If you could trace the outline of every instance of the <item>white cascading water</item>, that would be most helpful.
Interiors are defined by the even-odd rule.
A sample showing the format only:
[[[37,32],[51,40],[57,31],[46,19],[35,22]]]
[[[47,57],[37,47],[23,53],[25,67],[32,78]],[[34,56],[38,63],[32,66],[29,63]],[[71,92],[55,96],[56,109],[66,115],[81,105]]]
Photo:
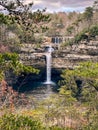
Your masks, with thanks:
[[[54,84],[51,80],[51,67],[52,59],[52,55],[51,55],[54,50],[51,46],[48,48],[48,50],[46,54],[46,77],[47,75],[45,84]]]
[[[46,74],[47,76],[46,83],[49,84],[51,83],[51,53],[50,51],[47,55],[46,53],[46,63],[47,61]]]

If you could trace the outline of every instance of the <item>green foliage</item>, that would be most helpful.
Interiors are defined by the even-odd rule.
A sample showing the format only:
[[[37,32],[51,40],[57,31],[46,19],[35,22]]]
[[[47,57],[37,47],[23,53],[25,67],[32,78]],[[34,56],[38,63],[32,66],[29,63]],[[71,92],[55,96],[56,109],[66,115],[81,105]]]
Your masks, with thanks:
[[[81,93],[81,96],[85,96],[83,97],[87,102],[88,100],[91,101],[93,99],[95,99],[95,95],[98,89],[97,85],[98,81],[98,63],[86,62],[82,63],[81,62],[79,66],[78,66],[73,70],[67,70],[63,71],[63,74],[61,75],[64,80],[63,80],[61,89],[61,93],[65,94],[67,93],[73,96],[74,97],[80,96]],[[85,83],[86,87],[80,88],[79,89],[76,83],[76,79],[77,81],[79,78],[80,80],[85,81],[86,85]],[[92,93],[93,91],[94,93],[94,94]],[[89,98],[91,97],[92,99]]]
[[[92,26],[88,29],[85,28],[85,29],[76,35],[74,40],[75,42],[76,43],[77,43],[83,40],[89,40],[93,37],[92,36],[94,37],[98,35],[98,25],[94,25]]]
[[[72,128],[62,127],[57,126],[45,127],[40,123],[42,122],[38,122],[40,121],[34,119],[33,117],[20,115],[10,114],[4,114],[4,115],[0,117],[0,130],[73,130]]]
[[[74,30],[74,27],[72,26],[68,26],[67,31],[68,35],[72,34]]]
[[[0,130],[43,130],[43,128],[40,122],[35,120],[32,118],[28,116],[17,115],[11,114],[7,114],[6,116],[6,114],[0,117]]]
[[[80,65],[75,68],[74,73],[76,76],[85,77],[83,78],[90,79],[94,79],[98,78],[98,64],[96,61],[95,63],[91,62],[82,62],[84,63],[80,63]]]
[[[95,25],[91,27],[89,31],[89,32],[91,36],[95,36],[98,35],[98,25]]]
[[[60,89],[60,94],[64,95],[66,97],[66,101],[70,104],[71,102],[71,104],[77,100],[75,99],[78,92],[77,86],[75,80],[74,74],[72,70],[66,70],[62,72],[64,73],[60,76],[64,79],[61,83],[61,87],[62,86]]]
[[[93,15],[93,8],[91,7],[87,7],[85,10],[84,15],[84,19],[88,20],[92,20],[91,19]]]
[[[48,29],[45,25],[44,23],[46,23],[50,21],[50,17],[49,15],[45,13],[46,9],[40,10],[35,11],[37,12],[32,12],[32,8],[33,4],[32,2],[28,4],[24,5],[24,1],[18,0],[11,1],[7,0],[4,1],[2,0],[0,1],[0,5],[4,7],[5,10],[6,8],[9,13],[7,15],[1,14],[0,15],[0,23],[3,24],[7,24],[9,26],[14,25],[16,25],[16,27],[14,26],[14,31],[13,31],[14,33],[16,29],[17,30],[16,32],[17,36],[19,37],[21,42],[31,42],[33,41],[32,37],[34,37],[34,33],[39,32],[44,32]],[[22,33],[23,34],[17,32],[18,30],[19,28],[20,29]],[[44,24],[44,26],[42,25]],[[16,28],[18,27],[18,29]]]
[[[77,43],[80,42],[82,40],[87,40],[88,36],[85,35],[85,33],[89,32],[87,31],[89,30],[85,29],[76,35],[74,40],[76,44]]]
[[[60,93],[62,96],[63,99],[65,96],[65,100],[63,101],[71,103],[71,106],[76,103],[78,103],[85,107],[85,111],[83,112],[85,116],[84,116],[88,123],[85,125],[81,126],[81,129],[86,130],[92,129],[90,130],[97,129],[98,127],[97,123],[98,121],[98,115],[97,117],[98,111],[98,100],[97,102],[98,96],[98,62],[82,62],[84,63],[80,63],[79,66],[75,67],[74,70],[71,70],[67,69],[63,71],[62,75],[61,75],[63,79],[60,84],[61,85],[60,92]],[[81,84],[78,84],[78,81],[81,81]],[[83,108],[80,108],[80,112],[81,110]],[[68,106],[68,103],[65,104]],[[82,112],[81,115],[82,117]]]
[[[9,25],[12,23],[12,20],[10,16],[6,15],[0,13],[0,24],[4,24]]]
[[[90,117],[90,123],[82,128],[84,129],[82,130],[97,130],[98,128],[98,112],[96,113],[92,112],[91,116]]]
[[[37,73],[38,75],[39,72],[40,71],[30,66],[26,66],[22,64],[19,60],[19,56],[15,53],[3,53],[5,54],[0,54],[0,77],[3,78],[4,73],[9,70],[10,71],[11,70],[17,75],[18,75],[22,72],[29,73]]]
[[[61,48],[63,48],[67,46],[70,46],[74,44],[74,40],[72,39],[70,39],[66,41],[61,44]]]

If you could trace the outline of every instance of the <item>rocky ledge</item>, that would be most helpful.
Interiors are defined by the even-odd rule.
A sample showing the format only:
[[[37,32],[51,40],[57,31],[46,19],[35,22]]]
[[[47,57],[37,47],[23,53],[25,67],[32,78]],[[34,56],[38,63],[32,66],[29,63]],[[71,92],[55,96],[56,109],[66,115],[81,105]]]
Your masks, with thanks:
[[[70,46],[67,46],[63,48],[59,46],[60,47],[56,47],[58,46],[53,44],[54,50],[54,52],[52,54],[52,67],[55,68],[72,68],[77,65],[79,64],[79,62],[85,61],[89,61],[98,62],[98,41],[91,41],[88,43],[83,43]],[[44,66],[45,66],[45,53],[46,55],[45,48],[46,46],[45,45],[39,48],[34,48],[34,45],[32,44],[24,44],[21,48],[20,58],[21,62],[22,62],[27,65],[31,65],[35,67]]]

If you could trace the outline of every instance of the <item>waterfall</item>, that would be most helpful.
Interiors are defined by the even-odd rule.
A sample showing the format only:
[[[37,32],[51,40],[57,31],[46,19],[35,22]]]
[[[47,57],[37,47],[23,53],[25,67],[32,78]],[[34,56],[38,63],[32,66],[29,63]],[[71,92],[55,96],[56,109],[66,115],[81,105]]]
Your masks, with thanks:
[[[51,80],[51,71],[52,57],[52,52],[55,50],[50,46],[49,45],[46,55],[46,80],[45,84],[54,84]]]
[[[47,55],[46,53],[46,64],[47,62],[46,71],[46,77],[47,75],[46,83],[49,84],[51,83],[51,57],[52,59],[50,51]]]

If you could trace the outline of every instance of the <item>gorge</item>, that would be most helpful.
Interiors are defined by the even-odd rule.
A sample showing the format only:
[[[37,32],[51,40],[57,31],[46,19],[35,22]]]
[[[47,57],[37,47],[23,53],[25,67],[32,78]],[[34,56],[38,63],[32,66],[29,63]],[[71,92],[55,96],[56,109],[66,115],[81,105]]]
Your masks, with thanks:
[[[37,75],[29,74],[27,79],[27,83],[29,83],[25,85],[28,86],[32,86],[30,87],[21,87],[22,90],[20,91],[31,90],[32,90],[33,87],[38,87],[40,83],[46,82],[46,84],[49,84],[50,81],[52,84],[52,81],[58,84],[58,82],[61,78],[61,75],[60,77],[62,70],[63,70],[67,68],[72,69],[80,63],[84,61],[89,61],[98,62],[98,41],[91,41],[88,43],[84,42],[84,43],[77,45],[78,44],[64,47],[60,46],[59,49],[57,44],[51,44],[54,50],[52,53],[50,52],[47,53],[48,49],[49,49],[50,43],[47,44],[49,44],[48,46],[46,45],[43,46],[43,45],[39,48],[34,48],[34,45],[32,44],[23,44],[23,46],[21,48],[21,53],[19,54],[20,56],[20,61],[26,65],[30,65],[34,67],[39,69],[40,71],[41,72]],[[52,57],[52,63],[50,63],[51,61],[51,55]],[[52,88],[55,89],[55,87]],[[51,67],[52,65],[52,69]]]

